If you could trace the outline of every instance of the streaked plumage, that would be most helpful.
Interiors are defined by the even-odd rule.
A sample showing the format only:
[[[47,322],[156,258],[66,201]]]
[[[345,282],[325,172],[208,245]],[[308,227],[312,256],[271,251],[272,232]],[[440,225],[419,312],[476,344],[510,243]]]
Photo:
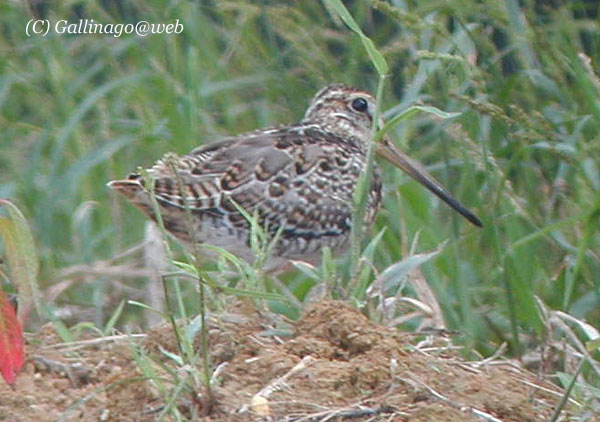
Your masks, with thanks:
[[[219,246],[249,261],[255,259],[249,245],[249,223],[235,205],[239,205],[251,215],[256,213],[259,222],[272,236],[280,229],[280,238],[265,268],[272,271],[283,268],[289,260],[303,260],[314,264],[318,263],[323,246],[329,246],[334,252],[347,248],[352,222],[352,200],[358,178],[365,168],[367,148],[370,141],[375,101],[369,93],[336,83],[326,87],[317,93],[300,123],[254,131],[204,145],[181,157],[163,158],[147,171],[154,180],[154,191],[166,229],[177,238],[187,243],[194,241]],[[125,180],[112,181],[108,185],[123,194],[149,217],[154,218],[151,199],[143,178],[135,172]],[[372,222],[381,202],[381,179],[379,170],[376,166],[368,197],[366,223]],[[186,205],[192,213],[194,228],[190,228],[185,212]],[[399,154],[386,140],[383,145]]]

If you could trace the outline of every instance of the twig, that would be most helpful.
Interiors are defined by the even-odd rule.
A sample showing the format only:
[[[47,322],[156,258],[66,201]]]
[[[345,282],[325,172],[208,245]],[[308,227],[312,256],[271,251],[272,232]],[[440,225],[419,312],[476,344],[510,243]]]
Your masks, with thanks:
[[[123,339],[139,338],[143,338],[147,337],[147,334],[125,334],[121,335],[117,335],[109,336],[93,339],[70,342],[61,343],[44,346],[41,347],[44,349],[48,349],[52,350],[57,349],[62,349],[70,351],[78,349],[83,347],[96,345],[109,342],[116,342]]]
[[[481,361],[472,363],[470,364],[477,368],[488,364],[493,361],[494,361],[500,357],[504,352],[506,350],[507,344],[506,342],[503,342],[493,354],[489,357]]]
[[[284,387],[288,379],[297,373],[305,369],[316,360],[316,359],[309,355],[304,357],[301,361],[292,368],[283,376],[274,380],[261,390],[254,396],[259,396],[264,398],[268,398],[272,393],[279,390]]]
[[[350,408],[334,409],[328,410],[296,418],[289,419],[292,421],[297,422],[313,421],[326,422],[335,418],[335,420],[348,419],[353,419],[361,417],[372,416],[387,413],[397,415],[401,413],[391,406],[383,406],[372,408],[357,405],[361,408],[349,409]],[[407,413],[402,416],[409,416]]]
[[[316,359],[311,356],[306,356],[283,376],[272,381],[252,397],[250,404],[245,404],[236,412],[241,414],[248,413],[250,410],[254,413],[262,416],[266,416],[270,415],[270,410],[268,398],[272,393],[283,388],[286,384],[287,380],[297,373],[303,370]]]
[[[523,384],[541,391],[545,392],[545,393],[559,397],[562,397],[564,393],[563,393],[546,388],[539,385],[519,378],[515,378],[517,381],[523,383]],[[569,401],[573,404],[581,408],[582,404],[570,397],[569,397]]]

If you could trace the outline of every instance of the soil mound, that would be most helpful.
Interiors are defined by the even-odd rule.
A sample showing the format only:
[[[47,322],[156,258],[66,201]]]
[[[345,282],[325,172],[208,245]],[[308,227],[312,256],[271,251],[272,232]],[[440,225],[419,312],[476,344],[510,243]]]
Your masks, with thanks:
[[[504,361],[467,362],[459,357],[446,339],[439,337],[417,344],[426,337],[403,333],[370,322],[358,311],[341,302],[329,301],[313,305],[307,309],[302,319],[282,331],[280,322],[271,315],[230,313],[210,317],[211,363],[218,371],[214,384],[215,403],[211,415],[197,418],[204,421],[345,421],[508,421],[521,422],[547,420],[562,395],[557,387],[520,368],[516,363]],[[20,422],[37,421],[156,421],[166,405],[177,406],[183,416],[200,415],[206,410],[201,391],[193,393],[183,388],[171,403],[166,403],[164,391],[174,391],[174,375],[179,369],[168,355],[179,353],[171,327],[167,324],[156,327],[145,335],[87,339],[73,344],[61,344],[49,325],[28,341],[29,364],[19,377],[14,391],[3,384],[0,388],[0,420]],[[162,387],[144,377],[140,368],[139,352],[140,346],[162,382]]]

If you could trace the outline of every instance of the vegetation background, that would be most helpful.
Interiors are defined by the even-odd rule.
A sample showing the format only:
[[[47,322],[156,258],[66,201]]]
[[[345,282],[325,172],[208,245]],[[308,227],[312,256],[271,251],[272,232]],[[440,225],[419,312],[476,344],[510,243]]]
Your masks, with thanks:
[[[384,164],[385,201],[372,234],[385,230],[372,259],[376,274],[407,257],[441,249],[419,269],[439,301],[447,327],[463,334],[457,340],[486,356],[506,342],[513,356],[526,356],[560,343],[570,332],[587,342],[600,324],[600,166],[600,30],[598,1],[558,1],[397,0],[345,2],[362,29],[384,55],[390,68],[381,105],[388,119],[413,104],[426,104],[461,116],[445,120],[421,113],[395,127],[392,136],[399,146],[426,166],[449,190],[483,219],[483,230],[472,227],[408,177]],[[40,266],[39,283],[49,315],[72,336],[81,324],[134,330],[147,323],[138,306],[119,306],[126,298],[148,303],[148,268],[139,253],[121,254],[144,242],[145,218],[106,189],[107,181],[123,177],[139,165],[148,166],[169,150],[180,154],[223,136],[300,119],[312,95],[326,83],[341,82],[376,91],[378,77],[358,37],[321,1],[83,1],[0,2],[0,197],[12,200],[25,215],[33,232]],[[105,23],[174,23],[177,19],[185,28],[181,35],[115,36],[94,34],[27,36],[24,29],[32,15],[51,21],[89,19]],[[282,279],[299,302],[305,301],[315,281],[300,270]],[[190,313],[197,312],[194,284],[180,283]],[[283,303],[271,303],[273,308],[293,316],[298,310]],[[371,300],[363,290],[352,299],[363,307]],[[277,286],[262,284],[253,287],[275,292]],[[414,295],[409,285],[393,294]],[[566,357],[555,369],[567,371]],[[582,355],[584,349],[561,357]]]

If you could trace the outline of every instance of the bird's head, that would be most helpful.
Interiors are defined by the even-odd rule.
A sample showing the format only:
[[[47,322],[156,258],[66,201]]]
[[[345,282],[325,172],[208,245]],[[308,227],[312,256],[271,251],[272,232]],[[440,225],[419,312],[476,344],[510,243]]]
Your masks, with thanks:
[[[325,87],[318,92],[311,102],[306,112],[303,123],[308,124],[316,124],[325,130],[344,139],[353,138],[359,141],[366,148],[372,140],[374,118],[376,103],[375,98],[368,92],[341,84],[333,84]],[[480,227],[483,225],[477,217],[447,192],[437,180],[427,172],[423,165],[412,159],[397,148],[386,135],[376,146],[375,152],[408,174],[449,205],[473,224]],[[383,127],[383,120],[379,119],[379,128]]]
[[[327,131],[342,138],[354,138],[366,145],[371,141],[373,121],[375,110],[375,99],[370,93],[343,84],[331,84],[320,90],[312,100],[305,114],[303,123],[318,125]]]

